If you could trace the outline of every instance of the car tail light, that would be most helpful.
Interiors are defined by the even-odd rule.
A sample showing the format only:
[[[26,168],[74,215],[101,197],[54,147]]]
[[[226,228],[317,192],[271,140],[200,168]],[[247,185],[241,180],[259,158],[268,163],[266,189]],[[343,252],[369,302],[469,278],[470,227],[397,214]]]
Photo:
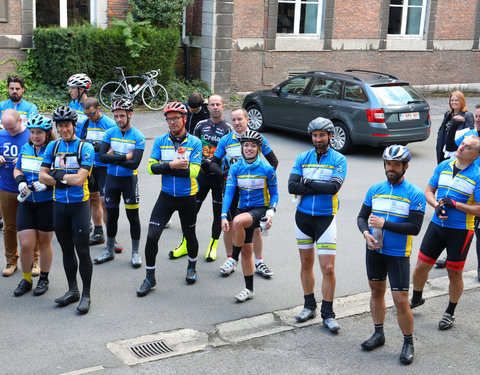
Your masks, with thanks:
[[[368,122],[379,123],[385,123],[385,118],[384,111],[381,107],[381,109],[367,109],[366,111]]]

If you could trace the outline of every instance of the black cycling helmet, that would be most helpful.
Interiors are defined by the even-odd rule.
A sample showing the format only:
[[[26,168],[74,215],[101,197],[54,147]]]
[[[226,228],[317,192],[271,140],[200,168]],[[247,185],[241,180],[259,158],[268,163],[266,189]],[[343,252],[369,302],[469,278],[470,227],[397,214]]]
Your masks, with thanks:
[[[114,100],[111,104],[111,111],[113,112],[117,110],[120,110],[133,111],[134,107],[133,103],[131,99],[124,97]]]
[[[311,135],[314,131],[318,130],[322,130],[332,134],[334,130],[334,126],[331,120],[321,117],[317,117],[309,123],[308,128],[308,133]]]
[[[400,145],[392,145],[387,147],[384,151],[383,156],[383,160],[385,161],[389,160],[390,161],[400,161],[404,163],[405,164],[409,162],[411,158],[411,154],[409,150],[404,146]]]
[[[263,142],[263,138],[261,134],[253,130],[248,130],[240,137],[239,141],[242,145],[246,142],[252,142],[257,143],[258,146],[261,146]]]
[[[53,113],[53,120],[56,124],[57,125],[63,123],[72,122],[75,127],[76,125],[78,116],[75,110],[67,106],[59,106]]]

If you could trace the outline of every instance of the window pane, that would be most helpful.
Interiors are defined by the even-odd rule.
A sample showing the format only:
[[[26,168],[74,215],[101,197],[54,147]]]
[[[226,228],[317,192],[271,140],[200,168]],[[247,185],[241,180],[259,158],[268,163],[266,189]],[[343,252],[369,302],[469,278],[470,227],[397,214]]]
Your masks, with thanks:
[[[278,3],[278,8],[277,29],[277,33],[293,33],[295,6],[295,4]]]
[[[392,5],[403,5],[403,0],[391,0],[390,3]]]
[[[412,6],[422,6],[423,4],[423,0],[409,0],[409,5]]]
[[[312,89],[311,95],[320,98],[334,98],[339,99],[340,97],[341,85],[340,81],[319,78],[316,82]]]
[[[300,28],[299,32],[307,34],[313,34],[317,33],[317,24],[318,4],[303,4],[301,5]]]
[[[348,101],[357,102],[367,102],[368,100],[367,96],[362,87],[361,86],[350,83],[346,83],[345,85],[344,100]]]
[[[422,100],[422,98],[412,87],[408,86],[372,86],[372,89],[378,99],[383,106],[394,105],[403,105],[408,103],[409,101]]]
[[[291,80],[284,85],[281,89],[281,93],[286,94],[295,94],[302,95],[307,85],[311,79],[311,77],[296,77]]]
[[[407,23],[407,27],[406,34],[410,34],[418,35],[420,32],[420,27],[422,8],[409,8],[408,11]]]
[[[47,27],[57,25],[57,27],[60,23],[59,4],[59,1],[42,0],[36,0],[36,27]]]
[[[388,34],[400,34],[401,32],[402,12],[402,8],[398,7],[390,7],[389,21],[388,30]]]
[[[69,26],[75,23],[75,21],[78,23],[82,23],[85,21],[89,22],[90,16],[89,3],[91,2],[88,0],[68,0],[67,5],[67,10],[68,24]]]

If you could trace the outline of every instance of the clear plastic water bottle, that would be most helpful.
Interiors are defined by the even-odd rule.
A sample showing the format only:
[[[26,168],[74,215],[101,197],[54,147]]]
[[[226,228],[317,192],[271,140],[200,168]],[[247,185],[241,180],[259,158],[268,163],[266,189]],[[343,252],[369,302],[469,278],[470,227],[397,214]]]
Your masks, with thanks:
[[[265,216],[263,216],[260,220],[261,235],[264,236],[268,236],[268,229],[266,227],[267,221],[267,217]]]
[[[30,196],[34,189],[33,185],[29,184],[27,187],[28,190],[27,193],[25,193],[21,192],[17,197],[17,199],[19,202],[23,202]]]
[[[372,227],[372,235],[375,239],[377,242],[375,246],[378,248],[382,248],[383,246],[383,232],[381,228],[378,228]]]
[[[184,148],[180,147],[177,151],[177,155],[179,159],[185,159],[186,161],[187,157],[186,152]]]

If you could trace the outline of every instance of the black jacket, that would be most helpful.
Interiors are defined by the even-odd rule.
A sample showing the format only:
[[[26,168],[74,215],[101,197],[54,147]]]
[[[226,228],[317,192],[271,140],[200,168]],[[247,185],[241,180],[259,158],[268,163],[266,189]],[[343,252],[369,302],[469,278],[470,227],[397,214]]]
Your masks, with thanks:
[[[466,120],[464,122],[452,120],[452,111],[447,111],[444,116],[444,118],[438,132],[436,150],[437,162],[438,164],[446,159],[443,150],[444,146],[446,146],[446,150],[451,152],[456,151],[457,147],[454,141],[456,131],[461,130],[467,128],[473,129],[474,125],[474,117],[472,113],[468,111],[461,111],[457,114],[461,116]]]

